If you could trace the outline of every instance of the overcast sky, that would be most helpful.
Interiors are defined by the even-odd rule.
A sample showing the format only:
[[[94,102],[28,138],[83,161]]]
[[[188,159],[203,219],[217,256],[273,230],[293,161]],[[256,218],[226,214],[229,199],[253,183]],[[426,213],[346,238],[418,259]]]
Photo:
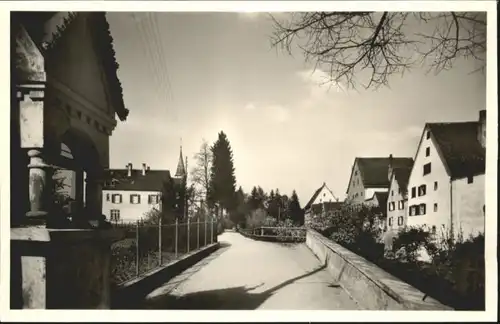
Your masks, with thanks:
[[[203,138],[213,143],[222,129],[227,135],[233,150],[237,182],[247,192],[256,184],[268,191],[275,188],[288,195],[296,188],[302,207],[324,181],[340,199],[344,198],[352,164],[356,156],[414,156],[424,122],[477,120],[479,110],[486,108],[486,82],[483,73],[469,74],[474,68],[474,63],[461,61],[451,70],[437,75],[425,74],[426,69],[415,69],[401,77],[391,78],[391,89],[383,88],[377,91],[341,92],[317,85],[324,71],[313,71],[298,52],[291,57],[270,48],[272,25],[265,15],[228,13],[158,13],[133,15],[129,13],[108,13],[124,94],[125,105],[131,110],[127,121],[118,125],[110,140],[111,168],[122,168],[130,161],[138,168],[143,161],[153,169],[168,169],[175,173],[181,136],[184,152],[192,166],[194,153],[198,150]]]

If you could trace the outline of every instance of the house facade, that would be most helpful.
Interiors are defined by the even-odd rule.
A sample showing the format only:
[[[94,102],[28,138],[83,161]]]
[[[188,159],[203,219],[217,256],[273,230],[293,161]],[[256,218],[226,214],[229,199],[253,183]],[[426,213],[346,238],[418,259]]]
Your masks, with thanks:
[[[408,200],[407,190],[409,178],[411,171],[411,165],[410,167],[394,169],[392,173],[389,173],[390,181],[387,203],[387,220],[386,227],[388,231],[397,232],[406,225],[407,220]]]
[[[316,214],[320,214],[325,210],[331,210],[332,206],[336,206],[335,204],[339,200],[328,187],[325,182],[316,190],[306,205],[305,204],[304,211],[305,223],[308,224],[312,216]]]
[[[133,169],[132,163],[128,164],[126,169],[114,169],[108,170],[102,199],[103,203],[102,213],[113,223],[133,223],[141,220],[153,209],[160,211],[162,210],[161,201],[164,183],[171,179],[176,182],[184,181],[186,173],[181,149],[179,160],[175,176],[172,178],[168,170],[151,170],[144,162],[141,169]]]
[[[387,192],[389,187],[388,171],[392,168],[406,167],[406,166],[414,164],[412,158],[398,157],[392,157],[392,155],[387,158],[369,158],[357,157],[354,161],[349,182],[346,193],[347,194],[346,201],[353,204],[359,204],[368,202],[369,204],[375,201],[373,198],[376,192]]]
[[[482,110],[478,121],[468,122],[442,123],[426,123],[416,153],[415,162],[410,175],[408,187],[408,226],[427,226],[433,233],[450,232],[456,237],[461,234],[466,238],[484,231],[485,195],[485,133],[486,111]]]

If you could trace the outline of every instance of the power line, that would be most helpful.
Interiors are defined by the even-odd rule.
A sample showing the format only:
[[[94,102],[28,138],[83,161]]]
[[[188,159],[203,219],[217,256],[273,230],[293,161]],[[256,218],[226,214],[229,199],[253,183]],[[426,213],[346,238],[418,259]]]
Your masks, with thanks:
[[[158,100],[168,102],[168,97],[164,90],[166,88],[165,83],[165,74],[168,78],[168,73],[165,66],[165,57],[162,46],[158,46],[158,38],[155,34],[155,30],[144,23],[144,19],[150,22],[151,26],[151,20],[143,17],[138,17],[136,13],[131,13],[133,18],[144,48],[144,52],[147,57],[148,65],[157,85],[155,88]],[[174,119],[177,119],[176,114],[174,111]],[[152,46],[156,44],[156,48]],[[169,87],[171,83],[168,81]]]
[[[138,17],[135,13],[132,13],[131,15],[134,21],[134,25],[139,33],[140,38],[143,46],[142,47],[150,72],[154,77],[156,83],[160,84],[160,78],[158,74],[158,70],[154,68],[154,59],[153,54],[150,49],[147,42],[144,37],[145,32],[141,29],[142,25],[140,22],[142,18]],[[156,94],[159,100],[161,100],[161,99],[157,90]]]
[[[151,13],[147,13],[153,18],[150,21],[152,26],[154,27],[152,31],[156,31],[157,40],[158,40],[157,44],[159,45],[160,55],[160,57],[163,57],[163,60],[161,60],[160,64],[162,63],[164,70],[170,96],[173,101],[173,91],[169,76],[165,52],[164,51],[164,43],[163,43],[157,19],[157,16]]]

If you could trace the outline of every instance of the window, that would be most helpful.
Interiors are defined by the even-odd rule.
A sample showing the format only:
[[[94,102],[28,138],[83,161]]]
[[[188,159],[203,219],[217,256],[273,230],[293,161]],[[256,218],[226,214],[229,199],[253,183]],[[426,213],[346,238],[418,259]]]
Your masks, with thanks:
[[[110,195],[108,192],[106,195],[106,201],[110,201]]]
[[[402,189],[400,188],[398,188],[398,194],[401,194],[402,193]]]
[[[159,201],[159,195],[149,195],[148,198],[148,203],[151,204],[157,204]]]
[[[398,226],[402,226],[404,221],[404,220],[403,216],[399,216],[398,219]]]
[[[398,201],[398,208],[399,210],[403,210],[404,208],[404,202],[405,201],[402,200]]]
[[[427,131],[426,136],[427,139],[430,139],[430,131]]]
[[[434,203],[434,212],[437,212],[438,210],[438,204],[436,203]]]
[[[438,183],[436,180],[434,183],[434,190],[436,191],[438,188]]]
[[[395,210],[395,202],[390,202],[389,205],[389,211],[391,211]]]
[[[118,222],[120,219],[120,210],[114,209],[110,211],[110,220],[113,222]]]
[[[411,192],[411,197],[414,198],[416,197],[416,187],[412,187]]]
[[[424,204],[420,204],[419,206],[419,210],[418,214],[421,215],[425,215],[426,213],[426,205]]]
[[[409,216],[415,216],[416,214],[416,206],[411,206],[409,210]]]
[[[428,163],[424,165],[423,168],[423,175],[427,175],[427,174],[431,173],[431,163]]]
[[[112,197],[112,203],[118,203],[116,204],[122,203],[122,195],[120,194],[113,194]]]
[[[388,221],[389,228],[390,227],[392,227],[393,223],[393,217],[390,217]]]
[[[469,184],[473,183],[473,178],[474,177],[470,176],[468,177],[467,178],[467,183]]]
[[[140,204],[140,195],[138,194],[131,194],[130,197],[130,203],[133,204]]]
[[[394,190],[391,190],[391,196],[394,196]]]
[[[418,196],[424,196],[426,193],[426,185],[422,185],[418,187]]]
[[[425,155],[428,156],[430,155],[430,147],[428,147],[427,146]]]

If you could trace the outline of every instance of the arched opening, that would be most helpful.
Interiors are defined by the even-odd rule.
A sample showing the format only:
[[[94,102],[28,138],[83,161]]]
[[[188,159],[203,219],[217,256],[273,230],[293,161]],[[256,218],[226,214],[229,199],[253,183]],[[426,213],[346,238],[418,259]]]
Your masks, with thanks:
[[[94,179],[99,179],[102,172],[102,168],[99,162],[99,156],[94,144],[88,136],[84,133],[74,129],[70,129],[60,137],[60,150],[59,155],[55,158],[53,163],[56,168],[53,176],[54,184],[54,197],[57,212],[61,213],[64,219],[71,221],[95,219],[100,217],[102,207],[101,202],[102,189]]]

